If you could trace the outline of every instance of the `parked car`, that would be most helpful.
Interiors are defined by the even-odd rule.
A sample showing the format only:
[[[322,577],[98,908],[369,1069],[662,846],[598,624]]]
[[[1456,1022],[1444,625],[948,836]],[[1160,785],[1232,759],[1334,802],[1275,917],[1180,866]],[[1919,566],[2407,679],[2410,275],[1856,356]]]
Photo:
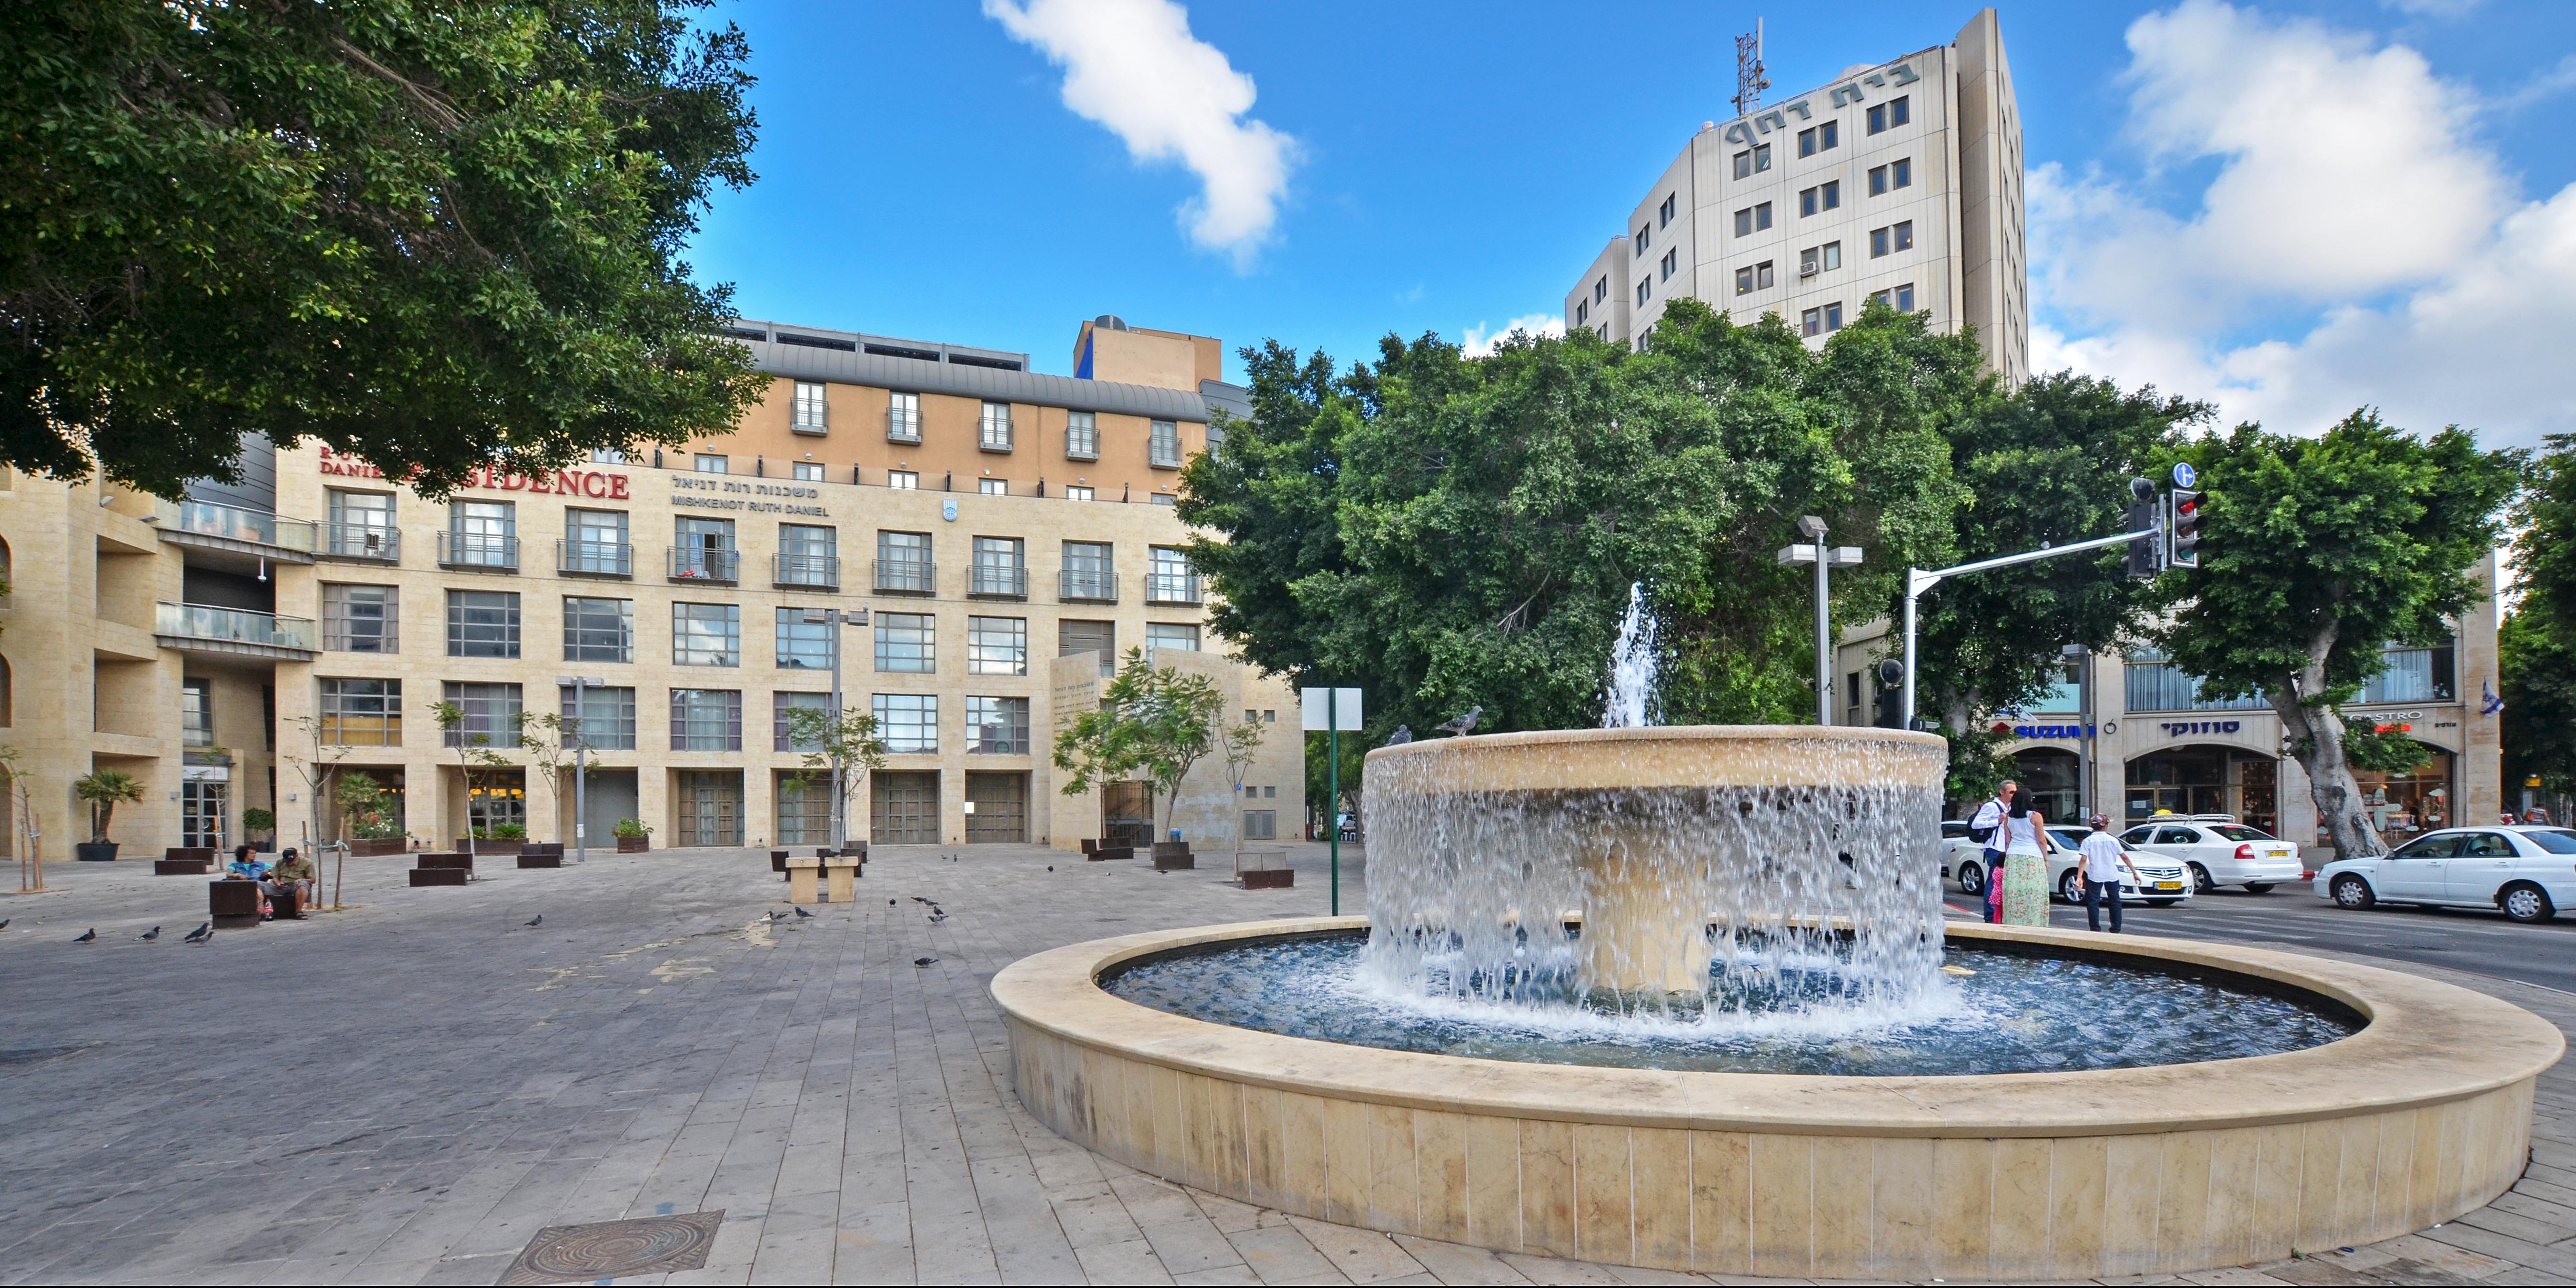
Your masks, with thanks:
[[[2183,862],[2190,872],[2197,892],[2206,893],[2220,886],[2241,884],[2251,893],[2262,894],[2279,884],[2306,878],[2297,845],[2244,825],[2225,815],[2161,816],[2123,832],[2122,840],[2131,846]]]
[[[2576,900],[2576,829],[2543,826],[2442,829],[2419,836],[2385,856],[2336,860],[2319,869],[2313,889],[2343,909],[2367,909],[2380,902],[2499,909],[2516,922],[2534,923],[2548,920]]]
[[[2130,871],[2123,878],[2121,890],[2123,901],[2141,900],[2154,907],[2172,906],[2193,894],[2192,882],[2181,863],[2123,845],[2123,856]],[[1966,822],[1949,821],[1943,824],[1942,877],[1956,881],[1970,895],[1981,895],[1990,876],[1984,869],[1982,843],[1968,839]],[[2048,880],[2054,896],[2069,903],[2083,902],[2078,865],[2086,828],[2049,827]]]

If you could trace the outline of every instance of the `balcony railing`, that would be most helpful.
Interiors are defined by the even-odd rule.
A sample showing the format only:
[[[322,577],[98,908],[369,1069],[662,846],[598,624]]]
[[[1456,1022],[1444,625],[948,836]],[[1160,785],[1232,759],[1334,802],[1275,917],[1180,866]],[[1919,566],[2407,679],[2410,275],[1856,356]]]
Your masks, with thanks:
[[[290,518],[222,503],[193,499],[173,502],[165,499],[156,503],[157,520],[164,531],[272,547],[311,555],[316,548],[316,524],[311,521]]]
[[[1202,602],[1201,578],[1195,573],[1180,574],[1154,573],[1146,576],[1146,603],[1154,604],[1196,605]]]
[[[924,560],[874,560],[873,588],[882,593],[917,594],[934,594],[936,589],[936,563]]]
[[[669,552],[669,577],[674,580],[730,582],[737,580],[739,557],[737,550],[726,547],[684,546],[671,548]]]
[[[618,577],[632,577],[632,543],[557,539],[558,571],[567,574]]]
[[[983,563],[972,565],[969,589],[969,595],[981,597],[1025,599],[1027,595],[1027,571],[1025,566]]]
[[[180,639],[309,651],[316,650],[315,624],[311,619],[284,617],[262,612],[192,604],[157,603],[156,634]]]
[[[1096,429],[1088,431],[1072,431],[1068,433],[1066,455],[1068,459],[1089,462],[1099,460],[1098,435]]]
[[[482,568],[515,571],[519,563],[519,540],[513,536],[448,530],[438,533],[438,564],[449,567]]]
[[[773,581],[776,586],[836,589],[839,583],[837,556],[824,555],[796,555],[780,553],[773,556]]]
[[[889,415],[887,437],[889,442],[900,444],[916,445],[921,442],[919,419],[909,416]]]
[[[1066,569],[1061,572],[1059,594],[1061,600],[1117,603],[1118,589],[1114,569]]]
[[[400,530],[389,526],[332,522],[323,525],[324,555],[337,558],[399,563]]]

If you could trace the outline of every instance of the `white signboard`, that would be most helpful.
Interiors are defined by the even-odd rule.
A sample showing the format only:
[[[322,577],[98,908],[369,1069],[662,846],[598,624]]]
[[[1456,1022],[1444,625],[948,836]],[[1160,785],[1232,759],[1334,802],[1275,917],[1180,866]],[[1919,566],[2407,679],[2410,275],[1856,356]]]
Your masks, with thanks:
[[[1326,731],[1328,727],[1327,701],[1334,701],[1330,727],[1345,731],[1357,731],[1363,722],[1361,690],[1357,688],[1301,688],[1300,693],[1302,729],[1308,731]]]

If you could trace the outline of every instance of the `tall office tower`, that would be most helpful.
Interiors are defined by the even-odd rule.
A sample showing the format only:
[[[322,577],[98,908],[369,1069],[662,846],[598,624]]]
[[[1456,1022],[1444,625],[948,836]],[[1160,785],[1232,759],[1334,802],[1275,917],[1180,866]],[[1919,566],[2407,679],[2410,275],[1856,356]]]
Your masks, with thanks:
[[[1925,312],[1938,331],[1972,325],[1991,366],[2015,385],[2029,375],[2021,125],[1995,12],[1985,8],[1948,44],[1849,69],[1824,86],[1752,107],[1732,122],[1706,124],[1681,151],[1564,299],[1566,325],[1642,348],[1669,300],[1687,294],[1745,322],[1776,312],[1817,345],[1878,297],[1902,310]]]

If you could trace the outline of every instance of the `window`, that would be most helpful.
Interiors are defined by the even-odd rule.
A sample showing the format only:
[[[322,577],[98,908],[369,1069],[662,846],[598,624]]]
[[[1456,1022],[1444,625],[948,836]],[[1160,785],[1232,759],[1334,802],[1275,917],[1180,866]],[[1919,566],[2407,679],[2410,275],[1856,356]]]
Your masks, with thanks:
[[[1877,292],[1872,295],[1873,299],[1888,305],[1897,311],[1910,313],[1914,311],[1914,284],[1906,283],[1890,289]]]
[[[877,723],[877,736],[887,752],[897,754],[937,753],[937,696],[925,694],[874,694],[872,698],[872,712]]]
[[[1170,650],[1195,652],[1199,650],[1200,629],[1196,624],[1148,623],[1146,629],[1146,650],[1149,655],[1159,650]]]
[[[1266,840],[1275,839],[1277,835],[1276,826],[1277,811],[1273,809],[1243,810],[1243,838],[1250,840]]]
[[[1114,546],[1110,543],[1068,542],[1063,543],[1061,598],[1115,600],[1117,593],[1114,564]]]
[[[889,488],[901,490],[917,490],[919,474],[914,471],[898,470],[889,470],[887,484]]]
[[[400,680],[323,678],[318,680],[319,741],[328,745],[363,746],[401,746],[402,709]]]
[[[1875,134],[1886,129],[1905,125],[1910,122],[1910,96],[1901,96],[1881,106],[1870,108],[1868,115],[1868,133]]]
[[[1030,752],[1029,698],[1021,697],[987,697],[969,696],[966,700],[966,747],[968,754],[997,754],[1024,755]]]
[[[1836,302],[1823,306],[1825,328],[1827,332],[1838,331],[1844,324],[1844,311],[1842,303]]]
[[[1676,213],[1677,203],[1677,194],[1668,194],[1659,207],[1659,226],[1668,226]]]
[[[1008,495],[1009,489],[1007,480],[992,478],[981,478],[979,482],[979,493],[983,495]]]
[[[737,555],[733,520],[682,517],[675,520],[675,543],[671,551],[670,576],[675,579],[691,580],[734,581],[737,575]]]
[[[1104,675],[1116,656],[1116,629],[1113,621],[1100,620],[1059,619],[1059,656],[1069,656],[1082,653],[1096,652],[1103,655]]]
[[[829,669],[832,664],[833,633],[840,628],[825,621],[808,621],[808,609],[780,606],[775,611],[775,666],[784,669]]]
[[[830,715],[830,695],[826,693],[800,692],[774,692],[773,697],[773,750],[779,752],[810,753],[821,750],[820,740],[793,738],[791,721],[793,713],[801,710],[814,712],[828,720]]]
[[[1769,229],[1773,225],[1772,206],[1768,201],[1735,213],[1736,236],[1747,236],[1756,231]]]
[[[791,465],[791,476],[795,481],[806,482],[822,482],[825,478],[825,468],[821,463],[805,462],[796,462]]]
[[[920,410],[918,393],[890,392],[888,396],[887,436],[890,441],[909,443],[920,443]]]
[[[973,559],[969,589],[970,594],[984,596],[1025,597],[1027,591],[1024,543],[1020,538],[978,536],[973,539]]]
[[[1066,450],[1069,459],[1096,460],[1098,456],[1098,432],[1095,413],[1087,411],[1068,412]]]
[[[1734,168],[1733,177],[1740,179],[1747,178],[1756,173],[1767,171],[1771,165],[1771,145],[1763,144],[1748,150],[1735,153],[1733,160]]]
[[[1640,227],[1633,236],[1635,257],[1641,257],[1648,250],[1651,228]]]
[[[2141,649],[2128,653],[2125,668],[2124,710],[2133,711],[2243,710],[2267,709],[2268,704],[2260,698],[2207,699],[2200,696],[2200,680],[2176,668],[2162,652]]]
[[[1588,321],[1588,302],[1578,300],[1576,304],[1574,319],[1576,326],[1586,325]]]
[[[1833,181],[1800,191],[1800,212],[1802,217],[1815,215],[1821,212],[1838,208],[1840,204],[1839,181]]]
[[[184,747],[210,747],[215,745],[211,719],[210,682],[202,679],[184,679],[182,691],[182,739]]]
[[[979,446],[982,450],[1008,452],[1013,449],[1013,426],[1011,405],[1005,402],[987,400],[982,403],[980,422]]]
[[[818,434],[826,431],[826,387],[822,382],[795,381],[791,425],[793,431]]]
[[[1640,280],[1636,287],[1636,303],[1642,306],[1648,301],[1651,291],[1651,280]]]
[[[633,600],[618,598],[567,597],[563,600],[564,622],[564,661],[629,663],[634,659]]]
[[[520,656],[520,598],[517,593],[499,592],[451,591],[447,593],[447,655],[455,657],[516,659]]]
[[[1600,302],[1606,298],[1607,278],[1605,274],[1596,281],[1593,298],[1595,302]]]
[[[602,447],[591,449],[589,457],[590,463],[609,464],[622,464],[627,462],[623,449]]]
[[[635,688],[583,686],[577,708],[572,685],[559,687],[560,714],[565,723],[564,734],[566,743],[584,745],[593,750],[635,750],[637,741],[637,709]]]
[[[1678,250],[1668,250],[1661,261],[1661,280],[1669,280],[1677,269]]]
[[[1745,294],[1757,290],[1772,288],[1776,283],[1774,261],[1764,261],[1757,264],[1739,269],[1736,278],[1738,294]]]
[[[514,683],[473,683],[445,682],[442,687],[442,700],[459,708],[463,717],[456,728],[443,731],[443,745],[448,747],[473,746],[515,746],[521,732],[522,716],[521,686]]]
[[[1820,247],[1810,248],[1801,253],[1801,277],[1815,275],[1821,272],[1841,268],[1841,252],[1839,242],[1833,242]]]
[[[837,531],[834,527],[819,525],[782,524],[780,528],[780,547],[776,581],[780,584],[792,586],[831,587],[838,585],[837,552]]]
[[[740,611],[738,605],[691,603],[673,603],[673,665],[733,667],[740,665]]]
[[[391,654],[398,651],[399,590],[394,586],[328,584],[322,586],[323,626],[323,649],[359,653]]]
[[[2401,702],[2452,702],[2456,692],[2456,656],[2454,640],[2447,637],[2435,646],[2420,648],[2389,646],[2381,652],[2385,669],[2365,683],[2356,701],[2366,703]]]
[[[1911,185],[1911,167],[1910,158],[1896,160],[1886,165],[1872,168],[1869,172],[1870,195],[1879,195]]]
[[[722,454],[701,453],[694,454],[693,467],[695,472],[706,474],[729,474],[729,456]]]
[[[1094,500],[1094,489],[1088,486],[1068,485],[1064,490],[1064,499],[1076,501],[1089,501]]]
[[[395,522],[394,499],[391,495],[330,489],[328,493],[329,531],[328,554],[389,559],[397,558],[399,537]]]
[[[878,535],[878,558],[874,586],[879,591],[929,593],[935,590],[935,573],[930,533],[882,531]]]
[[[741,692],[735,690],[674,689],[671,693],[671,749],[675,751],[742,751]]]
[[[459,501],[450,504],[449,550],[443,562],[466,566],[516,568],[515,505],[510,502]]]
[[[1892,227],[1892,249],[1896,251],[1910,250],[1914,245],[1914,237],[1911,221],[1902,221]]]
[[[1735,294],[1740,295],[1751,293],[1755,288],[1755,271],[1752,265],[1736,270],[1735,281]]]
[[[1026,618],[970,616],[968,620],[968,670],[969,674],[1028,675],[1028,639]]]
[[[1148,603],[1199,603],[1201,598],[1199,581],[1181,548],[1168,546],[1151,546],[1149,550],[1149,562],[1146,587]]]
[[[624,512],[568,509],[566,513],[566,538],[561,567],[564,572],[626,576],[632,573],[628,514]]]
[[[932,673],[935,669],[935,619],[934,615],[880,612],[874,615],[875,670],[889,673]]]
[[[1803,157],[1812,156],[1819,152],[1835,148],[1838,144],[1838,121],[1827,121],[1798,133],[1799,156]]]
[[[1838,330],[1843,326],[1843,306],[1839,303],[1833,303],[1805,310],[1802,314],[1801,330],[1803,335],[1812,337]]]
[[[1177,468],[1183,463],[1180,437],[1176,422],[1169,420],[1154,420],[1150,422],[1149,447],[1149,464],[1156,467]]]

